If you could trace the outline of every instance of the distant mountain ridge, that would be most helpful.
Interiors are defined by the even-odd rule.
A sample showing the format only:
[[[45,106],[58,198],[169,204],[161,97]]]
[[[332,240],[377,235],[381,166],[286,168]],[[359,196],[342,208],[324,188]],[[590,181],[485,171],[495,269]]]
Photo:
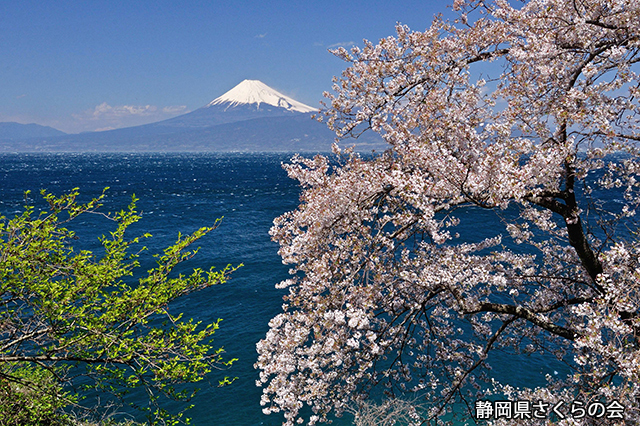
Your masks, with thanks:
[[[0,152],[150,152],[175,151],[196,152],[200,151],[233,152],[329,152],[336,136],[327,126],[312,119],[312,113],[318,110],[288,97],[257,80],[245,80],[205,106],[186,114],[151,124],[105,131],[76,134],[46,134],[15,140],[0,140]],[[356,145],[356,149],[365,151],[384,149],[384,143],[377,134],[370,133],[344,145]]]
[[[22,124],[14,122],[0,122],[0,140],[16,140],[41,137],[53,137],[66,135],[66,133],[48,126],[44,126],[32,123],[30,124]]]

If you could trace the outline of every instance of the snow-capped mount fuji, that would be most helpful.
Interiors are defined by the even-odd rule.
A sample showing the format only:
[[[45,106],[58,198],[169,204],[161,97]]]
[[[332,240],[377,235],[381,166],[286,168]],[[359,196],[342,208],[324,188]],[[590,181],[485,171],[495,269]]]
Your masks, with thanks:
[[[258,80],[245,80],[215,99],[205,106],[183,115],[149,125],[157,130],[164,132],[178,128],[199,128],[260,118],[305,115],[310,115],[318,110],[295,100],[277,91]]]
[[[295,100],[275,90],[258,80],[244,80],[230,90],[208,104],[207,107],[212,107],[217,105],[224,106],[226,110],[242,105],[252,105],[259,110],[263,104],[285,109],[286,111],[305,113],[317,112],[318,110]]]

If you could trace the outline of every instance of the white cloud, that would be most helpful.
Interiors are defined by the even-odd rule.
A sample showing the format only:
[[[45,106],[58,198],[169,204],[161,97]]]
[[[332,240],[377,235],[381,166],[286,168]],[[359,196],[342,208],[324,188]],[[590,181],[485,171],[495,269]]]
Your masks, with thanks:
[[[187,112],[187,107],[184,105],[179,105],[175,106],[170,106],[164,107],[162,108],[162,112],[168,114],[182,114]]]
[[[259,38],[261,39],[266,37],[268,33],[262,33],[264,34],[259,34],[255,36],[255,38]]]
[[[332,49],[340,47],[345,47],[343,48],[351,47],[355,45],[355,42],[351,41],[347,41],[349,42],[340,42],[332,44],[328,46],[326,46],[330,49]]]
[[[150,105],[138,106],[140,105],[133,105],[111,106],[104,102],[101,104],[96,106],[91,114],[91,119],[97,120],[102,119],[116,119],[124,117],[139,116],[146,117],[152,115],[157,111],[157,107]]]
[[[153,105],[110,105],[105,101],[92,109],[86,110],[78,114],[72,114],[74,121],[74,128],[76,132],[85,131],[101,131],[134,126],[156,122],[189,112],[185,105],[176,105],[160,107]]]

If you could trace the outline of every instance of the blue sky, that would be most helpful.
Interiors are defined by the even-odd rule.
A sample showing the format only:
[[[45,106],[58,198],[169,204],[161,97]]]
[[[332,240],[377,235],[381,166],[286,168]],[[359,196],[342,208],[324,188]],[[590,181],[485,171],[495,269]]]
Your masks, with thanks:
[[[375,41],[393,34],[396,21],[416,30],[425,30],[436,13],[451,13],[446,1],[244,1],[199,1],[131,0],[127,1],[47,0],[2,0],[0,4],[0,120],[47,125],[70,133],[131,126],[165,119],[203,106],[244,79],[258,79],[277,90],[311,106],[318,106],[324,90],[330,90],[332,76],[339,74],[347,65],[329,53],[329,48],[341,45],[362,44],[363,38]]]

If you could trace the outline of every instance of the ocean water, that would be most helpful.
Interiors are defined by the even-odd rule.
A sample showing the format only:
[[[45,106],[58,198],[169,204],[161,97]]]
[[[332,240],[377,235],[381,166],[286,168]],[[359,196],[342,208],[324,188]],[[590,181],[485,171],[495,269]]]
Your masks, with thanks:
[[[200,382],[202,390],[192,402],[196,406],[188,413],[194,425],[240,426],[281,424],[281,417],[264,415],[259,404],[261,389],[256,387],[257,371],[252,367],[257,357],[255,345],[266,333],[268,320],[281,310],[283,292],[273,286],[287,277],[287,267],[283,265],[277,253],[278,245],[270,241],[268,231],[275,217],[297,206],[299,193],[296,183],[288,178],[281,166],[291,155],[141,154],[2,154],[0,158],[0,215],[11,217],[22,211],[25,190],[31,190],[29,197],[37,206],[45,207],[38,190],[43,189],[58,195],[78,186],[81,201],[85,202],[100,194],[105,187],[110,187],[102,211],[114,212],[126,207],[134,193],[139,199],[137,206],[142,215],[142,220],[130,228],[130,237],[148,231],[154,236],[144,241],[150,253],[156,253],[177,240],[178,232],[191,233],[200,227],[213,224],[216,218],[224,217],[219,227],[199,241],[200,250],[195,257],[181,265],[185,272],[193,268],[244,264],[226,284],[210,288],[181,299],[173,305],[174,312],[185,312],[185,316],[211,322],[222,317],[221,327],[216,336],[216,343],[224,347],[229,357],[239,359],[228,372],[212,375],[211,382]],[[97,237],[112,230],[112,223],[90,216],[70,227],[78,232],[79,243],[90,249],[99,249]],[[222,374],[237,376],[238,380],[231,386],[218,389],[216,380]],[[153,264],[149,258],[142,270]]]
[[[280,154],[1,154],[0,159],[0,215],[11,216],[22,211],[25,190],[31,190],[30,199],[40,206],[44,206],[38,194],[41,188],[58,195],[78,186],[81,194],[80,201],[87,201],[109,187],[102,212],[114,212],[126,207],[134,193],[139,199],[138,208],[143,219],[129,229],[132,236],[146,231],[154,236],[143,243],[155,254],[175,241],[179,232],[190,233],[223,217],[220,227],[199,241],[200,250],[196,257],[182,265],[185,272],[192,268],[244,264],[226,284],[207,289],[180,300],[173,305],[173,310],[206,322],[223,319],[215,341],[227,351],[228,356],[240,359],[226,374],[239,377],[233,385],[223,388],[215,387],[219,375],[213,374],[210,382],[201,382],[202,390],[192,402],[196,406],[189,413],[195,426],[223,426],[280,425],[283,417],[274,414],[264,415],[259,404],[261,389],[254,385],[259,373],[252,367],[257,357],[255,345],[266,333],[269,319],[281,311],[283,291],[275,289],[275,284],[286,278],[288,268],[281,263],[276,244],[270,241],[268,232],[274,218],[298,205],[300,190],[295,181],[289,179],[280,165],[292,156]],[[543,385],[545,374],[563,373],[566,367],[545,358],[533,356],[516,361],[508,354],[493,354],[494,375],[514,385]],[[89,216],[75,228],[84,247],[99,251],[97,236],[109,232],[112,224]],[[494,234],[499,219],[490,212],[479,210],[469,228],[469,239],[474,240]],[[337,426],[351,424],[349,417],[333,422]],[[142,402],[145,395],[132,395]]]

